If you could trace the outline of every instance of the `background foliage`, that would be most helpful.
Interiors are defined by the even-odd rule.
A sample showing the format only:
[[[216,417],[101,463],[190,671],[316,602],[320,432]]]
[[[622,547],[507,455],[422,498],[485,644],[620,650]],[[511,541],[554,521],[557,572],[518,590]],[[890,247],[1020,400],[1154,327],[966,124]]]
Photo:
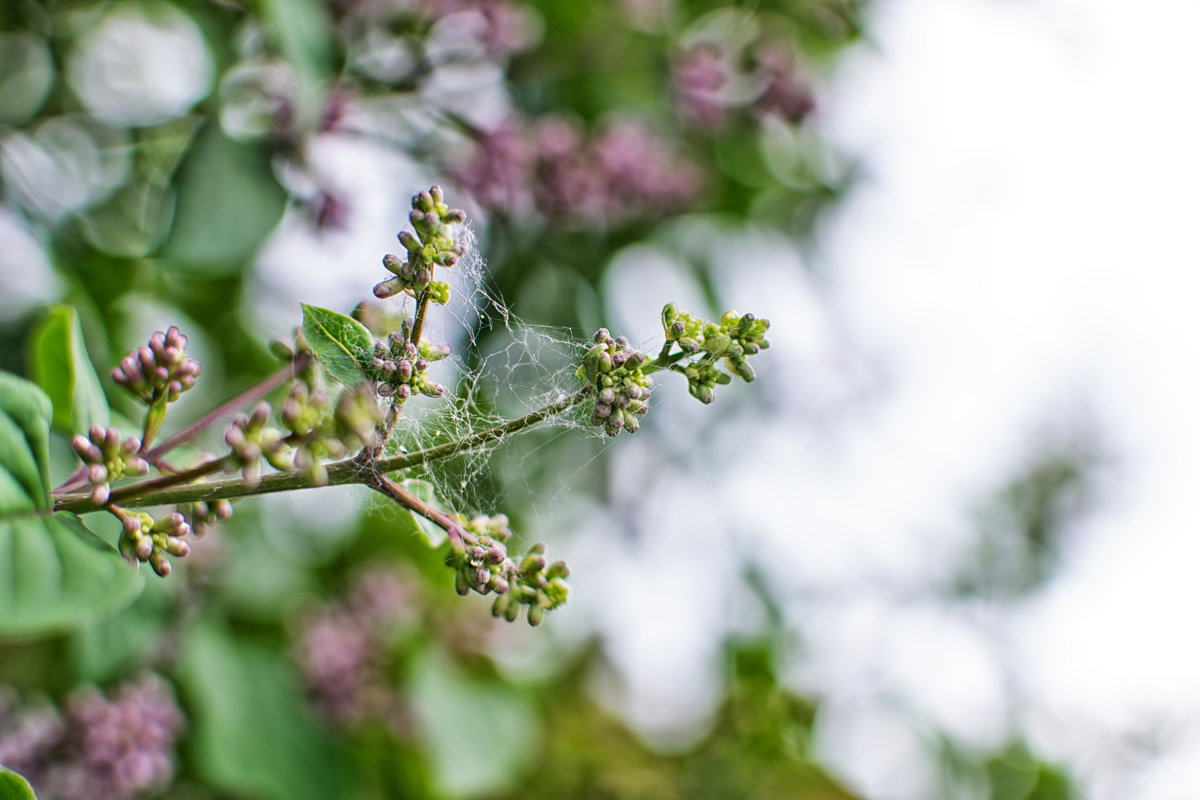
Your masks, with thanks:
[[[380,224],[391,236],[404,220],[387,217],[416,189],[440,181],[469,208],[486,257],[488,290],[528,323],[566,328],[581,340],[615,311],[604,281],[614,255],[635,242],[676,243],[694,215],[802,238],[852,181],[854,168],[808,128],[824,72],[863,34],[865,4],[848,0],[783,0],[728,6],[705,2],[510,3],[503,0],[346,0],[100,3],[17,0],[0,8],[0,223],[29,254],[28,271],[4,276],[0,368],[37,380],[50,398],[44,416],[60,434],[105,421],[107,393],[116,426],[133,429],[134,411],[100,375],[154,328],[179,323],[193,338],[206,372],[177,414],[198,413],[273,369],[266,339],[300,322],[295,297],[325,302],[325,287],[361,297],[363,264],[329,263],[325,254]],[[707,730],[668,750],[652,748],[596,703],[585,688],[606,657],[599,643],[543,649],[538,670],[514,671],[491,657],[500,637],[484,606],[458,601],[443,566],[409,520],[343,496],[354,511],[314,525],[272,503],[249,501],[166,582],[148,575],[143,593],[118,615],[102,614],[138,592],[140,575],[94,573],[102,598],[72,593],[30,600],[40,615],[0,621],[0,763],[23,764],[41,797],[130,796],[297,798],[314,797],[849,798],[857,796],[822,767],[809,742],[820,699],[797,697],[776,679],[783,629],[725,642],[725,699]],[[506,505],[521,530],[520,502],[558,491],[563,462],[590,464],[574,491],[605,491],[584,478],[602,474],[604,452],[594,440],[549,436],[510,445],[538,456],[499,454],[504,468],[473,477],[475,498]],[[944,742],[947,792],[964,783],[996,799],[1070,797],[1069,784],[1020,743],[991,754]],[[1020,518],[998,517],[1029,530],[1028,557],[1013,567],[1027,583],[1043,575],[1060,486],[1073,487],[1074,466],[1049,463],[1043,477],[1010,488]],[[22,555],[19,564],[69,563],[88,570],[89,539],[57,516],[44,521],[58,557]],[[87,708],[143,709],[136,745],[112,755]],[[412,183],[384,186],[392,205],[337,168],[349,151]],[[697,257],[691,289],[713,307],[724,306],[713,272]],[[73,467],[58,440],[49,449],[55,486]],[[980,567],[957,590],[1013,583]],[[503,350],[511,330],[479,331],[481,352]],[[0,772],[0,797],[22,797],[18,780]],[[0,570],[0,586],[16,593],[21,575]],[[114,526],[97,519],[92,530],[115,542]],[[539,649],[521,634],[501,647]]]

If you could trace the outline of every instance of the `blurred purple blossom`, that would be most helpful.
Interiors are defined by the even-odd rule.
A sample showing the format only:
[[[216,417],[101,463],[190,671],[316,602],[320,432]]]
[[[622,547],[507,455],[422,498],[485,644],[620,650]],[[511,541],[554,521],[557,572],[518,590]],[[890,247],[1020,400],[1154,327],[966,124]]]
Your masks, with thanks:
[[[726,121],[728,114],[726,103],[722,98],[722,91],[728,84],[730,77],[729,67],[719,46],[708,42],[695,45],[673,61],[671,71],[672,86],[677,105],[684,116],[698,127],[705,129],[717,128]]]
[[[791,53],[782,46],[764,45],[756,53],[759,70],[764,86],[753,105],[754,112],[761,115],[776,115],[789,122],[797,123],[802,121],[813,111],[815,104],[810,88],[800,72]]]
[[[483,207],[513,215],[527,213],[533,208],[551,220],[565,220],[591,227],[600,227],[643,216],[658,217],[686,208],[694,201],[702,185],[700,169],[678,155],[678,146],[652,132],[646,125],[635,121],[616,121],[588,137],[573,121],[550,115],[528,124],[512,118],[477,138],[475,151],[459,175],[459,181]]]
[[[42,800],[126,800],[170,784],[174,776],[173,749],[185,722],[169,685],[160,677],[147,673],[134,682],[123,684],[109,696],[91,687],[72,692],[63,711],[47,705],[24,708],[10,706],[0,718],[0,762],[28,778]]]
[[[350,726],[369,721],[382,722],[399,735],[407,728],[403,698],[391,684],[388,671],[391,646],[397,633],[413,620],[413,598],[408,584],[391,569],[380,568],[361,574],[343,600],[330,603],[311,611],[302,622],[294,649],[295,656],[306,678],[311,696],[320,710],[336,722]]]

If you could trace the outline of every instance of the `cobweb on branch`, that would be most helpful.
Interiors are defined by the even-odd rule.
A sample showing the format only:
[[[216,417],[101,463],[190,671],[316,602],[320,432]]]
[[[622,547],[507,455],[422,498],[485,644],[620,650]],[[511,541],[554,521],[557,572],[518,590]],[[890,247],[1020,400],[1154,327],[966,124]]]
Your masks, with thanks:
[[[396,455],[462,439],[576,393],[582,384],[575,374],[589,337],[586,332],[526,324],[488,286],[486,269],[474,231],[467,225],[460,234],[468,250],[453,268],[439,271],[438,278],[451,281],[451,301],[445,306],[429,306],[424,337],[433,343],[449,343],[452,356],[430,365],[429,378],[446,387],[446,396],[437,400],[418,395],[408,400],[389,444],[387,455]],[[488,468],[493,455],[511,437],[503,437],[467,448],[448,459],[407,469],[400,477],[428,480],[444,508],[471,516],[477,513],[491,514],[506,510]],[[576,408],[540,423],[539,429],[571,430],[586,436],[600,436],[600,429],[587,424],[585,411]],[[415,301],[403,295],[385,302],[387,312],[402,318],[413,313]],[[407,513],[386,499],[373,494],[372,505]]]

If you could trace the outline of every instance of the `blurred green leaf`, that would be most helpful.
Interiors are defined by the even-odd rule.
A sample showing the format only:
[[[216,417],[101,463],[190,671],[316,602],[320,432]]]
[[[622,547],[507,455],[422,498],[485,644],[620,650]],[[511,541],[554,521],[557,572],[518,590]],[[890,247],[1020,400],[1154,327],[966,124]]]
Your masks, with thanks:
[[[71,628],[124,607],[140,593],[143,579],[127,565],[117,551],[86,528],[74,514],[51,514],[47,465],[51,402],[35,384],[5,373],[0,373],[0,636],[26,636]]]
[[[223,135],[215,123],[210,123],[199,135],[182,165],[177,179],[178,197],[174,226],[165,248],[166,256],[215,272],[233,272],[246,263],[282,216],[286,195],[271,172],[267,155],[256,146],[234,142]]]
[[[192,711],[191,751],[195,767],[206,781],[228,793],[265,800],[321,800],[345,796],[339,752],[309,713],[302,689],[285,656],[276,648],[236,638],[213,624],[200,624],[187,631],[180,658],[180,680]]]
[[[51,402],[44,392],[34,384],[10,374],[0,372],[0,519],[18,513],[49,510],[51,506],[49,495],[48,455],[49,424],[52,411]]]
[[[171,594],[177,587],[166,581],[154,581],[149,584],[135,602],[121,613],[82,628],[68,642],[69,656],[74,675],[79,679],[98,684],[107,684],[136,669],[138,665],[146,663],[146,659],[159,642],[163,626],[168,620]]]
[[[425,536],[431,548],[436,548],[446,541],[448,536],[445,530],[428,519],[413,512],[409,512],[408,516],[415,526],[416,530]],[[441,505],[434,488],[430,482],[419,479],[407,479],[402,482],[403,487],[425,503],[435,508],[441,509]]]
[[[30,515],[0,519],[0,636],[20,636],[39,635],[76,627],[119,610],[133,601],[143,589],[143,577],[127,564],[117,550],[87,529],[76,515],[60,512],[52,516]]]
[[[436,782],[444,793],[452,797],[471,797],[495,792],[509,786],[533,756],[539,737],[531,704],[508,684],[471,676],[459,670],[444,655],[430,650],[415,663],[409,688]]]
[[[16,773],[0,767],[0,800],[36,800],[36,796],[31,786],[23,777]]]
[[[42,321],[33,332],[30,342],[30,365],[34,380],[47,394],[53,405],[53,427],[65,434],[86,432],[92,425],[108,426],[110,417],[108,404],[92,363],[88,355],[78,314],[73,306],[57,305],[50,308]]]
[[[351,317],[326,309],[302,303],[303,315],[303,334],[318,360],[335,379],[352,388],[365,379],[362,365],[370,356],[374,343],[372,335],[364,325]]]
[[[330,33],[333,26],[327,5],[317,0],[263,0],[261,5],[264,23],[271,38],[294,68],[300,80],[300,108],[296,109],[301,123],[307,127],[318,121],[322,88],[331,76],[332,44]]]

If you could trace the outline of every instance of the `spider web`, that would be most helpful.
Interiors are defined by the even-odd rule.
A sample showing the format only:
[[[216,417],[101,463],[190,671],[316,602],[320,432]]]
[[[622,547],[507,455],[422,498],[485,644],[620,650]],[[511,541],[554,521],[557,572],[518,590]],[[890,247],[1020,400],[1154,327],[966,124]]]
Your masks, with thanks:
[[[576,372],[587,341],[581,331],[528,324],[520,319],[488,285],[486,267],[475,232],[466,225],[459,236],[467,251],[453,268],[439,271],[438,279],[451,281],[451,300],[446,306],[429,306],[424,337],[432,343],[449,343],[452,355],[429,366],[428,377],[446,387],[446,395],[437,400],[417,395],[406,402],[384,457],[413,452],[465,438],[569,396],[582,387]],[[497,450],[529,429],[465,448],[449,458],[412,467],[392,477],[421,479],[432,485],[439,506],[469,516],[510,511],[489,466]],[[587,423],[588,409],[575,408],[538,424],[543,443],[548,429],[553,437],[569,431],[603,439],[602,430]],[[386,311],[401,317],[413,314],[414,301],[404,295],[385,302]],[[408,512],[377,494],[365,490],[370,506],[387,514]],[[560,480],[565,487],[579,466]],[[535,450],[518,458],[533,458]]]

